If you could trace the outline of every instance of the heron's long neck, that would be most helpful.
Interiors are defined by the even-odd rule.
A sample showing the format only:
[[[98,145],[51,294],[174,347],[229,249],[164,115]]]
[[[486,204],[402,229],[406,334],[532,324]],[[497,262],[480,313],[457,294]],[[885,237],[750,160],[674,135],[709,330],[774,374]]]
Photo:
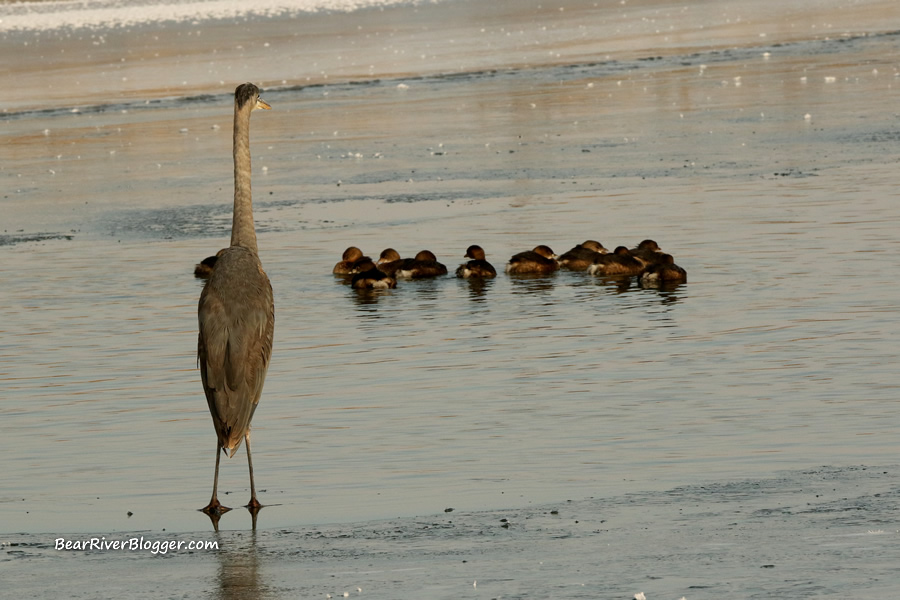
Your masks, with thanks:
[[[234,168],[234,201],[231,246],[241,246],[258,253],[257,242],[253,218],[251,188],[251,161],[249,143],[249,132],[250,110],[235,110],[234,121],[233,146]]]

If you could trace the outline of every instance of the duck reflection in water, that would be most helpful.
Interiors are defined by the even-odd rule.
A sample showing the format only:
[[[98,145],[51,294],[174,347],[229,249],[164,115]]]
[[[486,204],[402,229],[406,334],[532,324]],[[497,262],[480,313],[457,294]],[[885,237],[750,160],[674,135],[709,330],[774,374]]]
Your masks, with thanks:
[[[357,307],[373,306],[378,305],[383,298],[393,293],[393,291],[389,289],[354,289],[350,295],[353,302]]]
[[[464,280],[469,290],[469,298],[473,301],[482,302],[486,300],[487,296],[487,292],[493,284],[493,280],[489,279],[477,278],[468,278]]]
[[[555,288],[555,278],[551,275],[529,274],[515,276],[510,278],[511,288],[512,293],[517,294],[522,294],[547,293],[551,291]]]
[[[601,286],[616,294],[623,294],[635,289],[637,289],[635,285],[635,279],[631,277],[622,277],[601,276],[593,278],[594,284]]]

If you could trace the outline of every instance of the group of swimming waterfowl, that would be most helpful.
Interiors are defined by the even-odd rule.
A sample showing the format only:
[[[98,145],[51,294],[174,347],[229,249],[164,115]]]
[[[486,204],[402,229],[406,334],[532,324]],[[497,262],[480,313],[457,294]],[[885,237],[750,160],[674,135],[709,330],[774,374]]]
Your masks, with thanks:
[[[663,252],[654,240],[645,240],[632,250],[620,245],[610,254],[598,241],[587,240],[558,257],[547,245],[539,245],[532,250],[518,253],[511,257],[505,268],[507,274],[546,275],[561,269],[573,271],[585,271],[593,275],[611,277],[637,276],[645,283],[668,282],[686,282],[686,271],[675,264],[672,256]],[[351,246],[345,250],[340,261],[333,268],[333,274],[349,277],[351,286],[358,289],[394,288],[398,279],[418,279],[442,276],[448,273],[447,267],[439,262],[433,253],[424,249],[411,258],[402,258],[394,248],[385,249],[375,262],[358,248]],[[456,269],[456,277],[470,279],[487,279],[497,276],[497,270],[486,260],[484,250],[478,245],[468,246],[464,257],[471,259]]]
[[[533,249],[512,255],[504,270],[511,275],[548,275],[560,269],[571,271],[585,271],[590,274],[605,277],[627,277],[636,276],[644,283],[681,283],[687,281],[687,272],[676,264],[672,255],[664,253],[654,240],[644,240],[634,248],[619,246],[610,253],[599,241],[586,240],[558,257],[549,246],[541,245]],[[397,279],[422,279],[447,275],[447,269],[430,250],[423,250],[411,258],[401,258],[399,253],[392,248],[385,249],[375,261],[355,246],[349,246],[332,270],[333,274],[348,277],[352,287],[359,289],[387,289],[397,287]],[[489,279],[497,276],[497,270],[486,260],[482,246],[468,246],[464,257],[470,260],[456,268],[456,276],[463,279]],[[194,270],[194,276],[200,279],[208,278],[218,259],[218,254],[204,259]]]
[[[644,240],[634,248],[619,246],[610,253],[599,241],[586,240],[558,257],[549,246],[541,245],[533,249],[512,255],[504,270],[511,275],[548,275],[560,269],[571,271],[585,271],[590,274],[605,277],[638,277],[642,283],[681,283],[687,281],[687,272],[676,264],[672,255],[664,253],[654,240]],[[397,287],[397,279],[422,279],[447,275],[447,269],[430,250],[423,250],[411,258],[401,258],[399,253],[392,248],[385,249],[375,261],[355,246],[349,246],[331,273],[349,278],[351,286],[358,289],[387,289]],[[473,245],[467,248],[464,257],[470,260],[456,268],[456,276],[463,279],[489,279],[497,276],[497,270],[486,260],[482,247]],[[208,278],[218,259],[218,254],[204,259],[194,270],[194,276],[200,279]]]
[[[532,250],[518,253],[511,257],[505,267],[505,272],[512,275],[547,275],[558,270],[583,271],[595,276],[616,277],[638,276],[642,283],[678,283],[686,281],[686,271],[676,264],[672,255],[663,252],[655,241],[647,239],[631,249],[620,245],[611,253],[598,241],[588,240],[558,256],[547,245],[539,245]],[[374,261],[354,245],[344,251],[341,260],[333,267],[333,274],[348,277],[352,287],[359,289],[384,289],[395,288],[398,279],[420,279],[438,277],[448,274],[448,270],[431,251],[422,250],[412,258],[402,258],[394,248],[385,249]],[[486,260],[484,250],[478,245],[468,246],[464,257],[471,259],[456,269],[456,277],[468,279],[487,279],[496,277],[498,271]],[[195,276],[203,279],[208,278],[217,261],[218,253],[196,265]]]

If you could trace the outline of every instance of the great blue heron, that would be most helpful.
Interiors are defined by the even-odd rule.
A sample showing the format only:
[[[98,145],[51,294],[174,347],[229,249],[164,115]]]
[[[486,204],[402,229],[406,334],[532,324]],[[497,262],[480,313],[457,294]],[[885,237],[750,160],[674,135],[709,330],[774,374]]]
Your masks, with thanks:
[[[246,508],[257,509],[262,507],[256,496],[250,445],[250,424],[261,395],[272,349],[274,326],[274,305],[271,285],[259,259],[252,211],[249,136],[250,115],[253,110],[271,108],[259,95],[259,89],[250,82],[235,88],[233,147],[234,169],[234,203],[232,233],[230,247],[221,251],[201,293],[198,310],[199,323],[198,362],[204,389],[217,436],[216,462],[214,484],[210,503],[202,509],[206,514],[217,515],[231,509],[220,504],[216,496],[221,453],[226,450],[231,458],[245,439],[250,473],[251,499]]]

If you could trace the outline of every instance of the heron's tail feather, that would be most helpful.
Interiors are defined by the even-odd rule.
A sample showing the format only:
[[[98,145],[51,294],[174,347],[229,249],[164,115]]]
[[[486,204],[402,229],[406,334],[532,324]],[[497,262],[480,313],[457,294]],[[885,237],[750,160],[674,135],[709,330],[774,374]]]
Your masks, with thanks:
[[[239,443],[232,446],[233,447],[228,447],[222,446],[222,450],[228,458],[232,458],[235,455],[240,445]]]

